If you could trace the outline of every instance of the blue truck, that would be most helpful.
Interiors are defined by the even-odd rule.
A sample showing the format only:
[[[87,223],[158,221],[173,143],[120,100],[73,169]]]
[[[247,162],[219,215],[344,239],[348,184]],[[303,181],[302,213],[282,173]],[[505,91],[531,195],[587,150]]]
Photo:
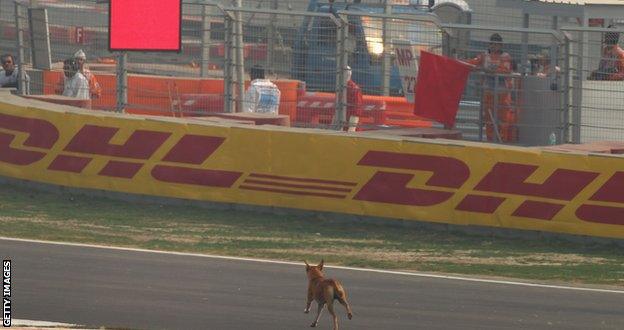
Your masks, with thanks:
[[[358,1],[342,2],[310,0],[307,11],[317,13],[325,13],[337,16],[339,12],[345,12],[348,23],[348,39],[347,46],[349,50],[348,65],[352,68],[354,81],[361,87],[365,94],[383,95],[383,61],[384,46],[382,38],[383,20],[373,15],[384,13],[387,9],[381,0],[378,4],[365,4]],[[337,44],[337,33],[336,24],[328,17],[305,17],[293,46],[292,71],[294,79],[305,81],[308,90],[319,91],[334,91],[336,78]],[[392,48],[392,40],[406,40],[430,50],[442,48],[442,35],[438,28],[425,20],[387,19],[387,38],[386,47]],[[402,4],[390,4],[390,11],[393,15],[405,17],[423,15],[435,16],[431,7],[434,3],[419,1],[394,1]],[[390,75],[388,87],[390,95],[403,95],[401,79],[398,68],[395,64],[393,51],[388,49],[391,58],[388,62]]]

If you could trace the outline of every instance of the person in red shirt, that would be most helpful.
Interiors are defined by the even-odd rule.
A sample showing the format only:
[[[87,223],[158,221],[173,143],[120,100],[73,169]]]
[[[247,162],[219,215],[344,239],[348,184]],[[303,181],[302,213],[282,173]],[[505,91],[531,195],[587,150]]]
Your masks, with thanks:
[[[602,53],[602,57],[597,70],[593,71],[588,79],[593,80],[610,80],[614,81],[619,80],[624,80],[624,50],[618,46],[619,38],[619,33],[615,32],[607,32],[604,37]]]
[[[497,32],[491,35],[488,51],[481,54],[474,58],[467,61],[478,69],[484,71],[486,75],[483,80],[484,89],[483,106],[484,116],[486,124],[486,134],[488,141],[493,141],[496,137],[494,133],[493,116],[497,114],[498,134],[502,142],[513,142],[517,140],[517,117],[516,112],[512,106],[512,101],[511,90],[513,86],[512,80],[508,77],[501,77],[500,74],[512,74],[512,59],[510,55],[502,50],[503,39]],[[494,104],[495,94],[495,90],[497,90],[497,104]]]
[[[348,65],[346,74],[347,76],[347,122],[351,116],[356,116],[361,117],[363,114],[363,97],[361,89],[352,79],[352,71]]]

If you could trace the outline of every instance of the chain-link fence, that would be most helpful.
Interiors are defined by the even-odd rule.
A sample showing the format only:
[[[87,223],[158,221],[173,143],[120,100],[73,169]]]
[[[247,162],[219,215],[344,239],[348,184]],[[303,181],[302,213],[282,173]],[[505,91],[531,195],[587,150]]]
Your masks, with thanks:
[[[281,92],[280,113],[289,115],[295,126],[343,128],[351,123],[361,129],[380,129],[390,127],[422,127],[432,123],[413,114],[413,92],[417,74],[419,51],[425,50],[472,62],[479,68],[472,73],[461,102],[457,125],[466,139],[528,145],[624,139],[623,82],[602,80],[592,72],[605,65],[601,51],[604,33],[618,30],[566,28],[560,30],[512,28],[508,26],[444,24],[432,13],[420,10],[385,14],[383,5],[367,11],[357,11],[321,3],[311,11],[302,11],[303,2],[249,1],[240,9],[229,7],[231,1],[209,4],[184,2],[182,25],[182,51],[178,53],[131,52],[124,57],[108,51],[108,4],[94,1],[24,1],[0,0],[0,47],[15,55],[30,78],[30,94],[55,94],[62,90],[62,61],[81,49],[86,53],[89,68],[96,76],[103,92],[92,100],[92,108],[107,110],[123,108],[128,112],[176,116],[206,116],[216,112],[239,111],[245,106],[243,96],[251,67],[261,66],[266,70],[268,78],[276,82]],[[502,60],[486,53],[493,33],[498,33],[503,39],[502,51],[509,57]],[[507,70],[492,70],[492,64],[508,66]],[[122,71],[128,73],[127,80],[120,79]]]
[[[567,39],[560,33],[550,30],[481,27],[454,24],[444,25],[448,38],[447,55],[465,60],[476,66],[474,72],[469,78],[460,107],[458,118],[458,127],[462,129],[466,138],[527,145],[541,145],[566,142],[568,125],[567,110],[567,102],[568,88],[566,78],[569,70],[566,59]]]
[[[619,34],[624,33],[623,29],[585,28],[574,28],[570,27],[561,29],[570,36],[571,88],[570,94],[571,100],[571,141],[576,142],[589,142],[602,140],[617,141],[624,141],[624,53],[620,45]]]

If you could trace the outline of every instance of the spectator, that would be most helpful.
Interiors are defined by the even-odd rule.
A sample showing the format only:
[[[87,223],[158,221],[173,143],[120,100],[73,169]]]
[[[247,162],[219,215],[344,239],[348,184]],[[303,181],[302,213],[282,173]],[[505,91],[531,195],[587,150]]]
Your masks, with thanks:
[[[363,113],[362,114],[363,97],[361,89],[352,79],[352,70],[350,66],[347,66],[347,72],[346,70],[347,80],[347,107],[348,121],[350,116],[356,116],[361,117]]]
[[[604,34],[602,56],[598,69],[592,72],[588,79],[591,80],[624,80],[624,50],[618,46],[619,38],[619,33],[615,32],[608,32]]]
[[[0,60],[2,65],[2,69],[0,72],[0,87],[5,88],[18,88],[19,80],[19,71],[14,59],[14,57],[10,54],[5,54],[0,56]],[[26,88],[25,90],[28,95],[29,89],[29,83],[30,79],[27,73],[24,73],[26,81]]]
[[[97,98],[101,97],[101,88],[94,75],[85,65],[86,61],[86,55],[82,49],[80,49],[74,54],[74,58],[76,61],[79,70],[85,77],[89,83],[89,89],[91,98]]]
[[[79,70],[78,65],[73,58],[64,61],[64,86],[63,95],[66,96],[81,99],[88,100],[90,99],[89,90],[89,85],[87,79]]]
[[[250,74],[252,80],[250,86],[244,96],[243,112],[249,112],[264,113],[277,114],[279,109],[280,99],[281,93],[277,86],[267,79],[265,79],[265,70],[260,66],[257,65],[252,68]]]
[[[543,49],[540,54],[536,56],[537,61],[536,66],[536,70],[535,75],[541,77],[546,77],[560,74],[561,69],[557,66],[553,66],[551,63],[551,58],[548,50]]]
[[[78,70],[88,81],[90,98],[97,98],[101,97],[102,89],[97,81],[95,75],[85,66],[86,60],[86,55],[82,49],[81,49],[74,53],[72,60],[75,60]],[[61,93],[64,89],[65,85],[65,76],[62,76],[58,84],[57,93]]]
[[[466,62],[474,65],[486,74],[483,81],[484,94],[483,99],[483,108],[486,127],[486,134],[488,141],[492,141],[495,137],[493,119],[495,113],[497,117],[498,135],[502,142],[512,142],[517,140],[517,128],[515,125],[517,118],[516,113],[512,106],[512,100],[511,91],[513,84],[511,78],[502,76],[512,74],[512,59],[510,55],[502,50],[503,42],[502,37],[497,33],[490,35],[490,43],[487,51]],[[494,101],[497,97],[496,105]]]

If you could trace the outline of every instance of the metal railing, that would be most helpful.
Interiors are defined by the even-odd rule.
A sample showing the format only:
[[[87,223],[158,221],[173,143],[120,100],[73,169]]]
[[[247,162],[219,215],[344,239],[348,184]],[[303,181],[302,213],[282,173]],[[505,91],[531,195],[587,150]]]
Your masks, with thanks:
[[[609,61],[613,64],[617,63],[615,58],[605,59],[602,52],[604,47],[603,40],[606,33],[615,33],[623,34],[624,30],[618,29],[575,27],[564,27],[560,29],[570,36],[570,46],[569,59],[571,63],[570,68],[570,103],[572,142],[581,143],[603,140],[624,141],[624,72],[620,72],[621,77],[614,77],[614,72],[601,72],[600,67],[604,60]],[[620,38],[620,46],[624,38]],[[619,62],[624,64],[624,59]]]

